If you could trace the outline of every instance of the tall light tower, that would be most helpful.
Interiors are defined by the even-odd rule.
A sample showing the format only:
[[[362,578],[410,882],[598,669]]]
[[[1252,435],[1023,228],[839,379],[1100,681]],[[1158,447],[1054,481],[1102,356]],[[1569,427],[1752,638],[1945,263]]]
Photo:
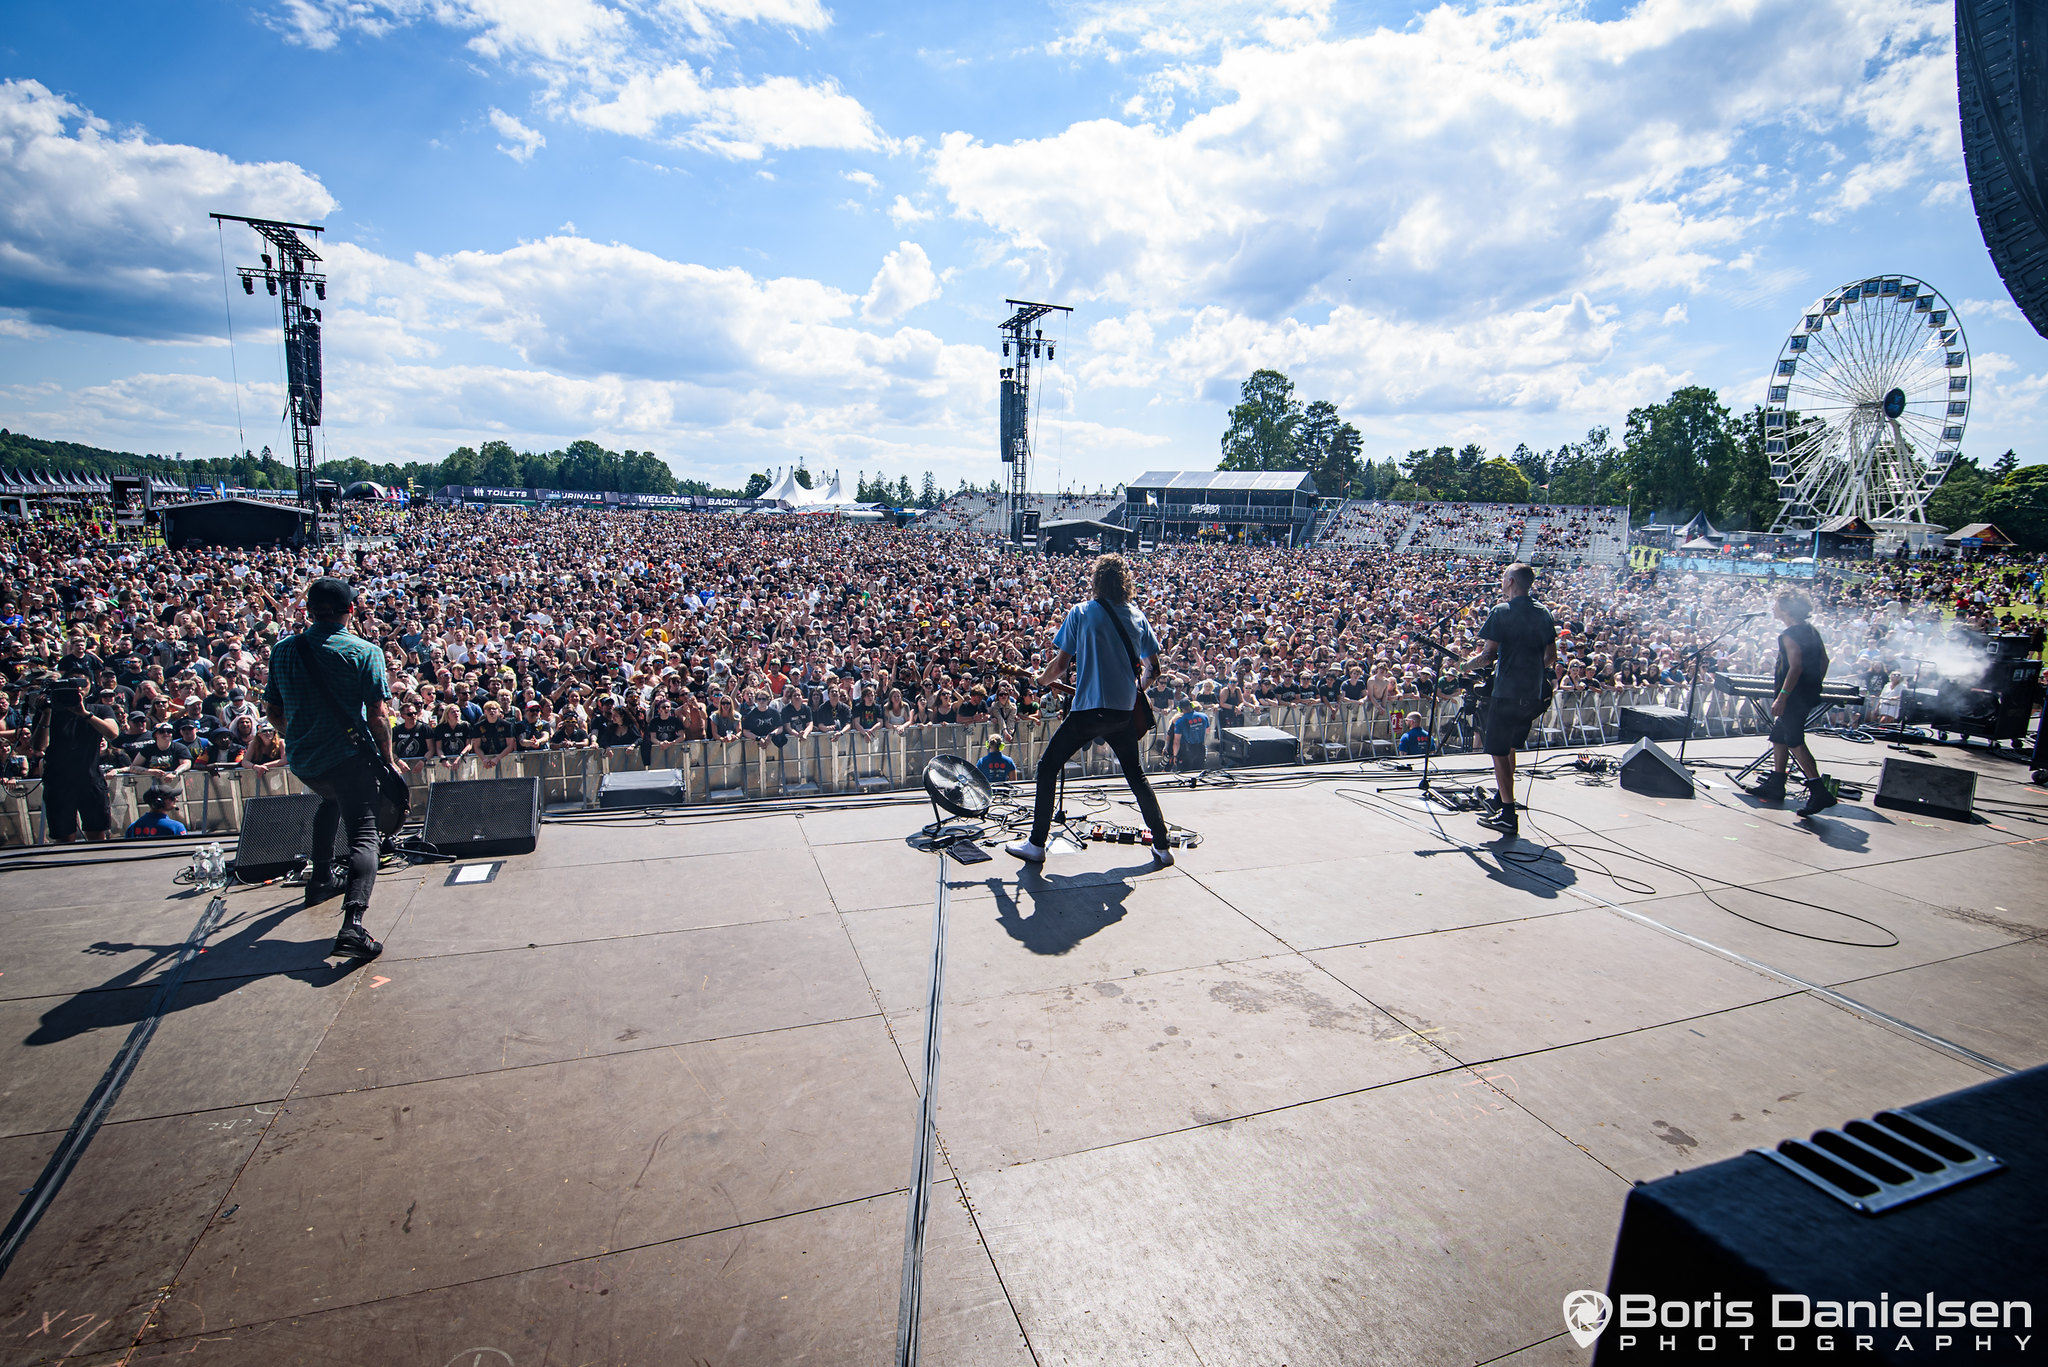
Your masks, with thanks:
[[[1043,340],[1043,330],[1035,327],[1037,321],[1053,311],[1072,313],[1070,307],[1010,299],[1004,302],[1016,310],[999,328],[1004,337],[1002,351],[1006,361],[1000,371],[1000,399],[999,406],[1001,459],[1010,466],[1004,521],[1009,540],[1022,541],[1023,519],[1029,492],[1031,445],[1030,414],[1030,379],[1033,359],[1052,357],[1054,348]]]
[[[321,234],[321,226],[212,213],[211,219],[246,223],[275,248],[276,257],[264,252],[261,267],[237,267],[246,294],[253,295],[258,279],[281,302],[288,390],[287,413],[292,425],[294,463],[299,501],[309,507],[314,503],[314,449],[311,429],[322,423],[321,309],[313,302],[326,300],[326,276],[317,270],[321,260],[301,233]]]

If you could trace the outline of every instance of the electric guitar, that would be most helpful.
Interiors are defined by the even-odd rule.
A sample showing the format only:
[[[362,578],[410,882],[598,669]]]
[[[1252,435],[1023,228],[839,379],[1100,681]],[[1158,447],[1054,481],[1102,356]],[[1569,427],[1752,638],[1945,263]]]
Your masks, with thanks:
[[[1055,697],[1059,698],[1058,713],[1063,716],[1071,709],[1071,702],[1076,690],[1073,685],[1060,681],[1044,684],[1039,684],[1037,672],[1023,667],[1001,662],[994,662],[990,665],[998,675],[1028,687],[1040,689],[1048,701]]]

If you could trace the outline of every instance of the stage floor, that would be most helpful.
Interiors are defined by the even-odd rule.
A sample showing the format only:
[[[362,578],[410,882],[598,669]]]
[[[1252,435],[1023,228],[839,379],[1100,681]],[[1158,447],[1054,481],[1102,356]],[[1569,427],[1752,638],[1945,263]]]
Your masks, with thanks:
[[[1522,840],[1497,846],[1469,815],[1427,813],[1386,769],[1162,794],[1167,813],[1205,838],[1161,873],[1138,846],[1059,850],[1040,875],[1009,859],[955,867],[939,1119],[943,1150],[926,1259],[924,1357],[933,1364],[1572,1364],[1586,1358],[1561,1332],[1564,1294],[1602,1285],[1628,1185],[1963,1086],[2048,1056],[2048,802],[2019,765],[1940,747],[1936,761],[1979,769],[1981,822],[1962,824],[1847,803],[1811,822],[1749,800],[1713,770],[1696,800],[1654,800],[1564,774],[1531,783]],[[371,914],[386,954],[352,971],[323,959],[339,917],[278,888],[238,889],[111,1116],[0,1284],[0,1367],[43,1362],[482,1367],[889,1362],[893,1345],[936,865],[903,843],[926,813],[902,802],[850,811],[565,819],[485,884],[451,885],[446,865],[384,875]],[[161,862],[8,872],[0,912],[0,1171],[11,1193],[31,1187],[207,905]],[[1886,747],[1819,741],[1832,772],[1871,783]],[[1756,742],[1711,742],[1693,756],[1748,759]]]

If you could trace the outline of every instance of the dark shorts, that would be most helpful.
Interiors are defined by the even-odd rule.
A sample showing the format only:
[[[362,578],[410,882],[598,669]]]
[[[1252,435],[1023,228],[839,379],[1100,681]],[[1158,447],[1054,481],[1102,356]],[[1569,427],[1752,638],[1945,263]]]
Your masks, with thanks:
[[[47,836],[56,840],[68,840],[81,829],[90,834],[109,832],[112,824],[110,800],[105,781],[95,773],[92,777],[75,776],[45,780],[43,794]]]
[[[1496,698],[1489,703],[1483,728],[1484,749],[1488,755],[1508,755],[1525,746],[1531,725],[1544,710],[1544,705],[1540,700]]]
[[[1768,738],[1772,744],[1796,747],[1804,744],[1806,719],[1819,702],[1818,693],[1793,695],[1787,699],[1784,714],[1774,719]]]

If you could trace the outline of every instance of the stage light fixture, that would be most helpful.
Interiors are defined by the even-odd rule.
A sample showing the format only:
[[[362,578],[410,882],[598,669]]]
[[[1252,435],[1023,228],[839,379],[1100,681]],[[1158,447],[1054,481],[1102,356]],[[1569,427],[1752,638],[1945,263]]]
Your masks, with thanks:
[[[1008,341],[1002,343],[1002,354],[1004,357],[1008,357],[1010,353],[1010,345]]]
[[[273,297],[277,296],[278,292],[278,288],[277,279],[274,275],[266,274],[265,281],[268,294]]]
[[[324,302],[326,296],[324,280],[315,282],[316,297]]]
[[[241,279],[246,295],[253,296],[254,290],[254,281],[252,277],[244,275]]]
[[[1047,345],[1046,354],[1047,359],[1052,359],[1055,355],[1055,347],[1051,345]]]
[[[271,256],[266,253],[261,255],[261,259],[266,270],[270,269],[273,265]]]

